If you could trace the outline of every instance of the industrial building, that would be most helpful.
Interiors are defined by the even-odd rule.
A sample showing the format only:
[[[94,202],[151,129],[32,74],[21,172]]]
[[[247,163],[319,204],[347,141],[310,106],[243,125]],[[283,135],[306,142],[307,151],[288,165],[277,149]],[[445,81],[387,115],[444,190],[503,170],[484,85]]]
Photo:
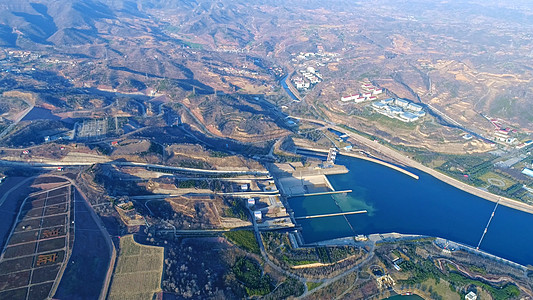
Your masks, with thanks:
[[[396,98],[394,102],[394,104],[398,106],[403,108],[407,108],[407,107],[411,102],[409,100],[401,98]]]
[[[522,174],[532,177],[533,177],[533,170],[526,168],[524,168],[522,172]]]
[[[413,122],[426,115],[426,113],[421,105],[416,104],[406,99],[400,98],[395,99],[393,98],[389,98],[379,101],[373,102],[372,107],[375,111],[390,118],[394,118],[400,120],[404,122]]]

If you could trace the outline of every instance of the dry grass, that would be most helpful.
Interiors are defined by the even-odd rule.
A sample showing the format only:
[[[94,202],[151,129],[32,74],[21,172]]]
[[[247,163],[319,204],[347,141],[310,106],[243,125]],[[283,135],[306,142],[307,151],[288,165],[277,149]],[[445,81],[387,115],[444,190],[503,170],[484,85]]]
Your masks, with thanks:
[[[120,253],[114,276],[113,277],[109,299],[115,299],[119,300],[124,299],[152,299],[153,294],[161,291],[161,280],[163,269],[164,249],[159,247],[147,246],[136,243],[133,238],[133,234],[121,238],[120,243]]]

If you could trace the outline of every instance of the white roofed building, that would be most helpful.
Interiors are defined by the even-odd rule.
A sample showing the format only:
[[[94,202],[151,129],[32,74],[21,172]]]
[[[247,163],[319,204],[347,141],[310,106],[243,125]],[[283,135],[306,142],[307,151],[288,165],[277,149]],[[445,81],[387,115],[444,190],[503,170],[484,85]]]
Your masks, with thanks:
[[[407,107],[407,109],[414,111],[422,111],[423,109],[424,108],[420,105],[413,103],[409,103]]]
[[[256,221],[261,221],[262,219],[262,212],[258,210],[254,211],[254,217]]]
[[[398,98],[395,100],[395,104],[401,107],[407,107],[410,103],[410,101],[402,98]]]
[[[378,109],[384,109],[389,106],[388,105],[382,102],[374,102],[373,104],[372,102],[372,107]]]
[[[400,120],[404,121],[405,122],[413,122],[419,119],[419,117],[409,112],[404,112],[399,115]]]
[[[470,291],[469,293],[465,295],[465,300],[475,300],[477,299],[477,295],[474,292]]]
[[[345,96],[341,97],[341,101],[344,102],[355,100],[354,99],[358,96],[352,95],[348,96]]]

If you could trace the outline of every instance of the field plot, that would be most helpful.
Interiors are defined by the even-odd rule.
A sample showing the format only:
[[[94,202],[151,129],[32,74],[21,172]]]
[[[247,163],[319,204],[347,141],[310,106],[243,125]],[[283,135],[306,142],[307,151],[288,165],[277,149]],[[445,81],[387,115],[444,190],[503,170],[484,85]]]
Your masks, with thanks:
[[[71,188],[70,184],[35,193],[27,197],[22,204],[15,223],[0,257],[0,299],[45,299],[49,297],[58,276],[70,252],[69,246],[71,219],[70,210],[72,205]]]
[[[152,299],[154,293],[161,291],[161,281],[163,269],[164,248],[151,246],[147,246],[136,243],[132,235],[121,237],[120,244],[120,253],[114,276],[112,281],[109,299]]]

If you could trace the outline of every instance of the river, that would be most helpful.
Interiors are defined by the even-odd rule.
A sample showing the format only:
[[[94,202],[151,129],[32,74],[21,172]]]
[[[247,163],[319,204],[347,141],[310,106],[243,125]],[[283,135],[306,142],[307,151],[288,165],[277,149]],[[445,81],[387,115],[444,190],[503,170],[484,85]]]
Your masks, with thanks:
[[[335,163],[345,165],[351,171],[347,174],[327,176],[331,183],[336,190],[352,189],[353,193],[332,195],[290,198],[289,203],[296,216],[330,213],[367,209],[368,213],[364,214],[299,220],[305,242],[310,243],[324,240],[361,234],[387,233],[394,232],[406,234],[416,234],[439,237],[476,247],[494,208],[494,203],[460,190],[418,170],[409,170],[420,176],[419,181],[399,172],[375,163],[350,157],[340,156]],[[533,264],[533,221],[533,215],[500,205],[496,211],[480,249],[497,256],[505,258],[524,265]]]

